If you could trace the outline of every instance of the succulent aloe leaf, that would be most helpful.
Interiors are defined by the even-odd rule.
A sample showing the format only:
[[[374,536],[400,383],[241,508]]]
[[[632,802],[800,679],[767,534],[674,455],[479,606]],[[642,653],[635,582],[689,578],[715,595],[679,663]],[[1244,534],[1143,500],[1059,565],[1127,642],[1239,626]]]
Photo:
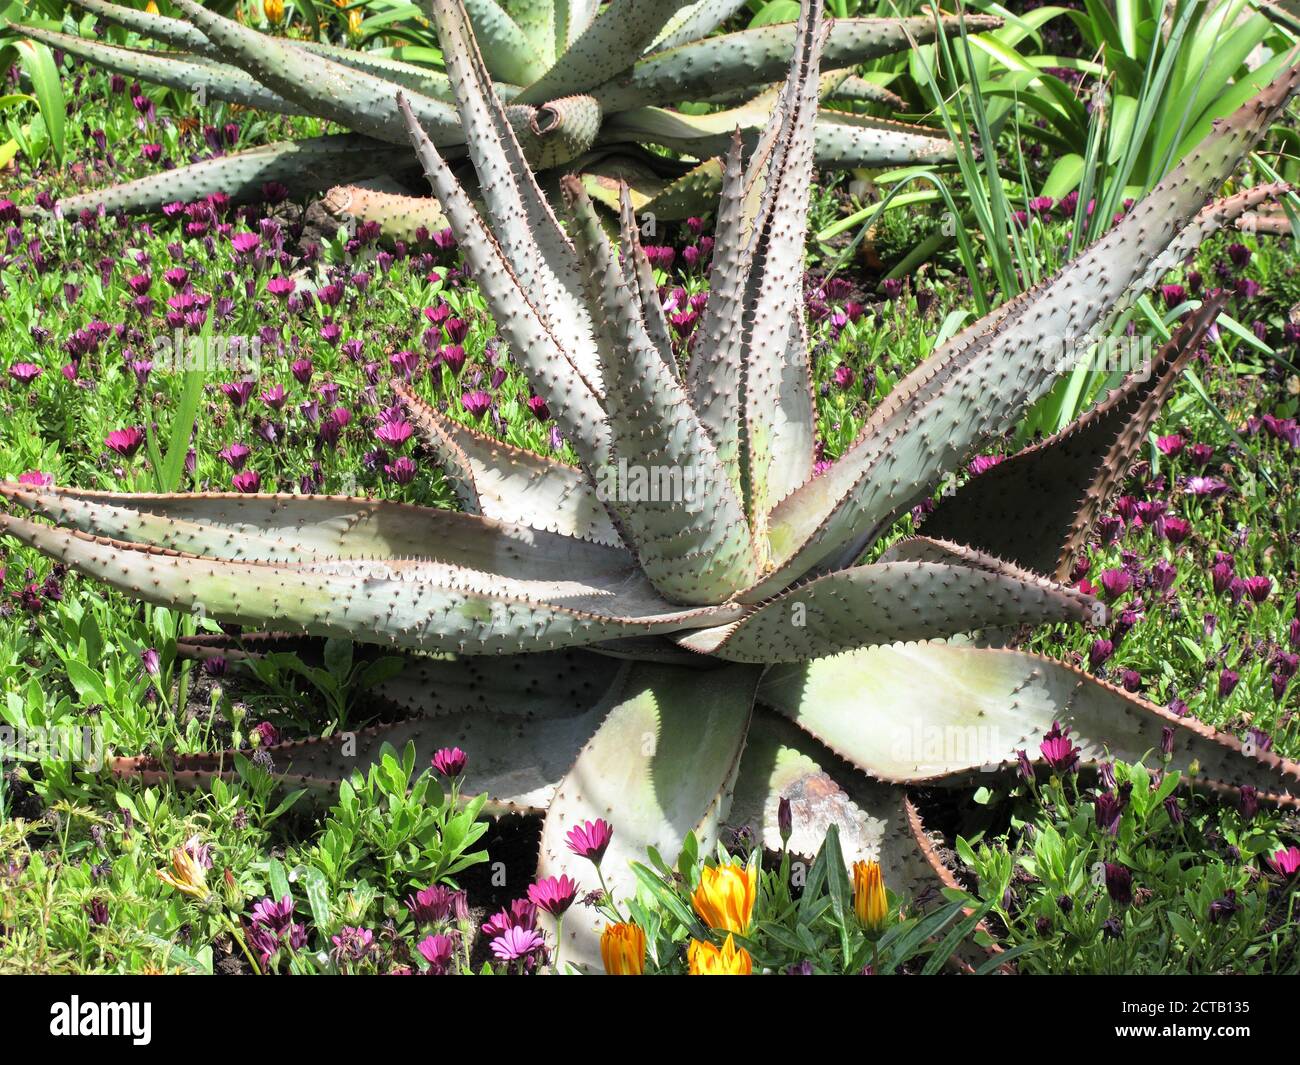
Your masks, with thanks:
[[[609,418],[611,437],[610,464],[598,473],[597,492],[618,517],[648,578],[667,596],[682,603],[721,602],[750,582],[759,570],[742,507],[708,437],[677,378],[666,366],[673,356],[657,349],[635,311],[613,250],[593,206],[577,177],[564,178],[563,189],[570,208],[572,237],[589,266],[589,302],[598,316],[596,339],[603,379],[603,406]]]
[[[460,0],[426,0],[436,20],[449,76],[458,90],[459,108],[487,217],[491,219],[496,242],[528,303],[590,389],[599,380],[591,341],[592,327],[583,298],[583,279],[577,255],[533,177],[506,114],[494,95]],[[548,122],[563,123],[571,109],[582,109],[576,100],[537,110]],[[556,130],[538,125],[547,140]],[[505,306],[492,305],[499,315],[511,314]],[[542,391],[549,399],[557,393]]]
[[[1159,759],[1163,728],[1173,729],[1174,747],[1170,766],[1195,779],[1251,785],[1270,795],[1300,793],[1300,767],[1269,752],[1245,753],[1240,742],[1190,718],[1182,718],[1070,666],[1027,652],[930,643],[859,650],[805,664],[773,667],[765,676],[758,699],[786,716],[870,776],[891,782],[919,782],[1013,765],[1022,749],[1032,761],[1042,761],[1040,742],[1055,722],[1068,726],[1083,761]]]
[[[759,141],[745,173],[740,168],[740,139],[734,132],[725,165],[709,300],[699,327],[701,336],[686,374],[694,400],[732,479],[740,485],[748,517],[761,546],[766,541],[766,519],[771,506],[811,476],[814,424],[802,297],[803,246],[806,233],[806,205],[812,174],[812,135],[818,80],[817,54],[825,38],[825,27],[815,17],[802,23],[789,79],[774,104],[772,123]]]
[[[650,52],[661,52],[705,37],[745,6],[747,0],[696,0],[677,10],[667,22],[658,36],[646,51]]]
[[[282,39],[282,43],[338,62],[346,66],[389,80],[410,90],[448,101],[452,99],[450,84],[444,74],[413,64],[363,51],[348,49],[316,41]],[[187,22],[100,0],[70,0],[76,5],[107,21],[147,37],[167,43],[178,49],[215,59],[222,59],[222,53],[202,32]],[[499,85],[498,92],[507,96],[518,90],[517,86]]]
[[[1148,364],[1133,371],[1101,404],[1052,437],[1030,446],[963,484],[954,494],[944,497],[922,526],[926,536],[963,540],[968,545],[997,555],[1032,570],[1067,580],[1077,552],[1085,546],[1090,529],[1139,452],[1163,403],[1223,306],[1222,296],[1207,301],[1187,319]]]
[[[356,134],[340,134],[294,141],[276,142],[147,176],[124,183],[63,198],[58,204],[66,217],[103,206],[106,211],[149,212],[173,202],[196,202],[219,191],[236,203],[255,201],[263,195],[263,185],[273,182],[284,185],[294,196],[319,191],[338,184],[406,170],[410,164],[409,151]]]
[[[240,661],[262,658],[271,653],[293,653],[312,665],[323,663],[324,639],[271,631],[245,631],[238,634],[203,632],[177,638],[176,647],[177,656],[185,660],[202,661],[218,658]]]
[[[554,55],[549,46],[551,42],[529,36],[502,6],[494,0],[464,0],[464,5],[477,43],[487,67],[496,78],[519,85],[528,85],[540,77],[554,60]],[[423,7],[436,22],[437,17],[430,3],[425,0]],[[548,48],[545,53],[539,46]]]
[[[686,378],[691,398],[738,490],[741,491],[740,462],[742,419],[740,410],[744,353],[744,337],[740,325],[748,275],[752,265],[750,246],[753,218],[746,208],[748,177],[742,165],[742,141],[738,130],[722,163],[721,186],[715,229],[715,243],[709,278],[709,297],[697,328],[698,338],[687,367]]]
[[[722,165],[720,159],[712,158],[699,163],[683,175],[639,197],[635,188],[630,188],[629,193],[637,213],[665,221],[679,220],[706,213],[716,206],[722,182]],[[584,183],[594,198],[598,198],[584,179]]]
[[[135,495],[77,489],[37,488],[0,481],[0,496],[58,523],[95,535],[184,553],[236,560],[276,562],[340,559],[423,559],[480,569],[495,569],[495,558],[524,580],[545,575],[549,566],[561,565],[583,572],[620,572],[632,563],[628,553],[599,543],[584,543],[566,530],[544,530],[490,516],[482,517],[391,502],[343,497],[229,493],[213,494]],[[474,449],[476,462],[489,451],[462,432],[452,439]],[[493,487],[485,465],[475,465],[471,472]],[[521,499],[514,504],[522,518],[530,512]],[[547,559],[534,567],[526,559],[535,556]],[[547,517],[544,510],[532,513],[543,522]]]
[[[816,113],[820,55],[829,32],[815,4],[812,17],[801,18],[793,62],[777,108],[782,119],[769,157],[763,161],[763,189],[750,236],[741,307],[732,329],[740,329],[742,350],[742,406],[736,413],[743,419],[741,473],[746,506],[756,536],[766,542],[766,518],[771,506],[811,476],[815,431],[803,309],[803,259],[813,162],[812,129]]]
[[[556,787],[609,708],[608,692],[621,692],[629,664],[594,655],[554,652],[487,660],[455,658],[443,660],[410,656],[403,672],[366,697],[418,712],[401,720],[320,739],[284,742],[262,748],[271,763],[270,772],[283,784],[328,792],[381,758],[385,744],[401,755],[408,743],[415,746],[417,767],[426,767],[436,750],[453,745],[472,752],[462,784],[464,795],[487,794],[490,813],[541,813]],[[172,756],[165,765],[151,758],[117,759],[112,768],[117,776],[198,786],[216,777],[235,779],[234,750],[213,754]],[[526,742],[531,752],[528,759],[518,758],[519,745]]]
[[[199,29],[182,20],[167,17],[157,13],[100,0],[70,0],[73,5],[83,9],[110,23],[185,51],[205,54],[212,58],[219,58],[218,52]]]
[[[835,825],[846,862],[879,861],[886,883],[902,896],[919,901],[934,896],[943,886],[914,835],[904,790],[861,778],[836,755],[782,716],[760,706],[754,712],[727,822],[733,829],[749,828],[757,842],[770,852],[781,852],[783,846],[779,830],[778,807],[782,797],[790,802],[792,827],[788,848],[792,854],[810,858],[817,854],[829,828]]]
[[[600,132],[603,116],[598,103],[589,95],[575,94],[549,101],[534,108],[512,104],[508,113],[513,116],[521,112],[527,114],[523,144],[528,163],[537,170],[560,167],[582,156],[594,145]]]
[[[672,337],[649,260],[640,242],[638,224],[630,190],[624,185],[620,189],[619,205],[620,237],[618,254],[624,282],[632,299],[636,314],[641,318],[649,340],[660,354],[671,375],[680,378],[680,371],[675,358]]]
[[[354,558],[290,563],[232,561],[178,554],[162,549],[53,528],[0,513],[0,530],[135,598],[210,617],[222,623],[261,626],[271,623],[290,633],[343,637],[422,651],[483,654],[517,653],[587,645],[628,635],[652,635],[726,620],[738,612],[727,606],[685,611],[659,597],[634,569],[582,574],[556,556],[545,578],[533,579],[541,556],[530,542],[520,551],[531,560],[498,558],[490,569],[479,570],[440,561]],[[597,547],[565,540],[587,552]]]
[[[413,196],[381,188],[369,187],[362,183],[335,186],[327,191],[320,202],[324,211],[341,224],[351,221],[377,223],[383,236],[388,239],[416,242],[423,230],[424,238],[447,228],[447,220],[436,199],[430,196]]]
[[[676,855],[687,833],[694,831],[705,851],[716,841],[719,824],[725,819],[749,724],[759,671],[740,666],[704,671],[638,663],[627,675],[622,694],[557,788],[546,815],[541,840],[538,876],[568,874],[588,891],[600,887],[590,864],[569,851],[566,834],[586,821],[613,819],[615,831],[600,868],[609,890],[620,900],[636,892],[630,861],[644,861],[647,848],[654,847],[665,855]],[[578,906],[567,914],[558,948],[560,966],[600,967],[598,943],[602,919]]]
[[[818,166],[853,167],[880,167],[923,162],[940,163],[954,159],[953,143],[931,129],[895,121],[820,108],[814,128],[813,157]],[[734,129],[754,130],[766,124],[774,98],[771,94],[764,94],[740,106],[704,115],[688,115],[672,110],[648,107],[615,113],[609,116],[601,135],[602,141],[631,140],[646,141],[699,157],[723,154]]]
[[[530,526],[566,536],[612,546],[621,546],[621,541],[602,503],[581,470],[506,444],[446,418],[400,383],[393,383],[394,391],[405,405],[422,440],[435,452],[465,510],[496,520]]]
[[[830,71],[823,75],[821,82],[821,99],[828,100],[862,102],[882,105],[894,110],[904,110],[907,104],[901,97],[887,89],[853,73],[853,67],[836,71]]]
[[[1277,200],[1291,190],[1285,183],[1263,183],[1211,202],[1180,230],[1163,251],[1153,259],[1140,280],[1130,287],[1123,298],[1112,308],[1107,323],[1107,329],[1121,312],[1131,306],[1138,296],[1171,270],[1175,269],[1197,250],[1202,243],[1218,231],[1241,220],[1248,212],[1262,204]]]
[[[942,347],[901,382],[871,416],[858,439],[832,467],[785,498],[773,511],[770,528],[772,554],[777,563],[770,578],[745,596],[756,601],[828,559],[853,557],[890,518],[930,491],[946,473],[956,468],[974,447],[1005,428],[1070,369],[1068,359],[1042,357],[1045,349],[1087,344],[1110,309],[1147,281],[1149,267],[1198,213],[1210,195],[1283,108],[1300,81],[1300,66],[1290,69],[1223,122],[1161,183],[1106,235],[1052,277],[992,316],[993,325],[980,321]]]
[[[301,115],[306,113],[302,108],[272,92],[238,68],[182,53],[174,54],[133,50],[30,26],[17,27],[24,35],[126,77],[148,81],[184,92],[204,91],[214,98],[280,114]]]
[[[544,74],[525,88],[518,98],[518,102],[536,104],[590,90],[627,70],[661,31],[672,16],[686,4],[688,0],[611,0],[570,45],[561,58]]]
[[[684,99],[703,99],[732,89],[781,81],[787,75],[796,37],[796,23],[786,23],[750,29],[690,42],[648,55],[628,70],[592,91],[607,113],[675,103]],[[911,40],[924,44],[936,39],[936,21],[928,16],[900,19],[836,19],[821,60],[828,70],[855,65],[892,53],[909,49]],[[997,17],[966,15],[967,32],[975,33],[997,28],[1003,23]],[[944,33],[956,31],[958,19],[944,18],[941,24]]]
[[[600,5],[600,0],[553,0],[554,12],[554,55],[561,55],[576,40],[595,18]]]
[[[736,622],[712,629],[694,631],[677,639],[683,646],[727,660],[755,663],[804,661],[875,644],[946,637],[988,627],[1066,621],[1082,622],[1104,618],[1104,608],[1091,597],[989,556],[952,544],[919,540],[912,543],[915,554],[829,574],[799,585]]]
[[[608,458],[609,432],[598,398],[599,380],[591,366],[579,364],[550,331],[544,311],[537,309],[543,298],[555,299],[556,292],[534,293],[525,289],[503,248],[481,218],[454,175],[411,114],[408,123],[415,150],[464,255],[504,337],[534,390],[554,404],[555,418],[588,470],[601,468]]]
[[[389,143],[405,144],[409,138],[394,99],[397,87],[392,82],[299,49],[226,18],[190,0],[175,0],[176,5],[219,51],[225,61],[239,67],[274,92],[320,118],[330,120]],[[407,103],[427,134],[441,144],[464,144],[465,138],[454,110],[444,102],[406,88]]]
[[[1254,0],[1254,5],[1260,12],[1271,20],[1295,33],[1300,35],[1300,2],[1296,0]]]

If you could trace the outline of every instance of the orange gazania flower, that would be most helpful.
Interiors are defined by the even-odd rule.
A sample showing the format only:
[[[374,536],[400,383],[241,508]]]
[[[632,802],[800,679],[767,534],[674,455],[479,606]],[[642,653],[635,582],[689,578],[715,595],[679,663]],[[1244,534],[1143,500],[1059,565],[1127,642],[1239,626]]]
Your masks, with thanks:
[[[693,939],[687,949],[688,970],[690,975],[752,975],[752,958],[748,951],[736,945],[733,936],[729,933],[721,950],[714,944]]]
[[[179,891],[199,901],[206,900],[210,893],[204,868],[185,847],[174,849],[172,855],[171,871],[158,870],[157,875],[161,880]]]
[[[610,975],[643,975],[646,944],[644,931],[632,923],[607,924],[601,937],[600,946],[602,958],[606,972]]]
[[[858,861],[853,864],[854,896],[854,910],[860,922],[869,933],[879,932],[884,926],[888,918],[889,907],[879,863],[875,861]]]
[[[726,865],[702,868],[700,883],[691,898],[695,911],[706,924],[715,929],[743,935],[748,932],[755,902],[757,883],[757,868],[730,863]]]

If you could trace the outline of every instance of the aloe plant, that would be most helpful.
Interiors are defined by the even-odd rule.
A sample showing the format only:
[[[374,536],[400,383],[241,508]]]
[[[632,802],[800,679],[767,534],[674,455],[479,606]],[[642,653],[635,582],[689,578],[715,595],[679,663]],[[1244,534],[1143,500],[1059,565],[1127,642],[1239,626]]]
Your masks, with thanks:
[[[527,3],[468,0],[470,28],[529,165],[540,170],[559,168],[584,173],[589,193],[615,206],[619,182],[630,186],[635,207],[668,219],[700,212],[711,204],[721,178],[718,160],[735,128],[756,133],[772,110],[778,81],[788,64],[795,27],[791,22],[707,37],[741,6],[740,0],[617,0],[603,8],[590,0],[531,0]],[[87,12],[178,49],[170,52],[130,49],[33,26],[23,28],[32,38],[125,75],[278,113],[315,115],[363,135],[350,143],[284,142],[68,199],[64,211],[94,208],[152,210],[176,199],[221,191],[237,199],[253,196],[266,180],[286,182],[293,191],[312,191],[394,172],[387,146],[407,140],[394,97],[400,88],[424,131],[442,151],[461,154],[466,139],[446,74],[393,59],[316,42],[273,37],[223,17],[193,0],[174,0],[185,21],[96,0],[73,0]],[[951,143],[932,129],[824,108],[815,122],[815,158],[824,167],[871,167],[951,160]],[[926,41],[957,23],[921,18],[847,19],[837,22],[827,42],[827,59],[838,67],[819,82],[824,96],[902,102],[852,75],[855,64]],[[443,219],[434,200],[419,205],[383,186],[364,198],[368,217],[393,234],[441,227]],[[724,100],[730,105],[707,114],[687,114],[672,107],[681,101]],[[685,163],[642,150],[644,143],[664,147],[695,159]],[[972,32],[1001,25],[997,18],[973,15],[966,20]],[[448,0],[422,0],[424,7],[437,21]]]
[[[950,880],[905,792],[912,783],[962,788],[974,775],[1041,758],[1039,743],[1057,722],[1068,728],[1085,762],[1140,759],[1174,735],[1170,769],[1224,787],[1247,785],[1288,803],[1300,768],[1046,657],[1000,645],[1009,626],[1104,620],[1105,607],[1065,582],[1070,561],[1218,309],[1212,301],[1190,316],[1150,365],[1076,425],[944,495],[924,534],[884,544],[895,518],[929,496],[980,445],[1007,428],[1069,368],[1048,343],[1058,337],[1088,338],[1206,235],[1277,190],[1267,188],[1204,205],[1300,83],[1300,67],[1287,72],[1221,125],[1112,230],[1053,277],[940,347],[878,406],[855,443],[826,471],[813,470],[813,411],[800,282],[824,24],[818,7],[804,6],[792,67],[773,117],[746,161],[739,137],[727,152],[710,298],[687,366],[676,361],[625,190],[616,247],[579,180],[566,180],[564,227],[532,176],[458,4],[446,5],[437,20],[483,201],[480,214],[404,98],[398,104],[416,151],[517,365],[547,402],[582,463],[576,468],[495,441],[444,417],[400,382],[393,385],[460,495],[463,513],[363,499],[269,495],[132,495],[2,484],[2,496],[55,524],[0,513],[1,530],[136,598],[273,633],[189,640],[189,654],[247,656],[321,636],[387,645],[408,655],[408,667],[381,691],[406,717],[362,732],[270,746],[277,775],[301,785],[332,786],[390,745],[469,750],[465,793],[488,793],[491,811],[542,811],[541,873],[566,873],[592,889],[591,871],[565,849],[565,831],[597,816],[616,826],[603,874],[616,894],[635,890],[628,863],[651,847],[672,855],[690,831],[708,845],[724,824],[750,826],[767,845],[778,846],[777,800],[792,800],[796,850],[811,854],[828,825],[836,823],[848,857],[877,857],[892,889],[918,899]],[[232,754],[120,759],[118,773],[194,783],[232,770]],[[572,914],[563,927],[562,959],[581,966],[597,959],[593,920]],[[678,491],[634,493],[625,472],[665,472]]]

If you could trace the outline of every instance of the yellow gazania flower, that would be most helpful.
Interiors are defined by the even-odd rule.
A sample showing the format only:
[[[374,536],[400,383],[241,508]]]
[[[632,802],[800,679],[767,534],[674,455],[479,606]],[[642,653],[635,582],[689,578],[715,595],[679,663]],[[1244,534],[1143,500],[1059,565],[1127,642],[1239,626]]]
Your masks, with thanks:
[[[362,13],[358,10],[354,9],[348,13],[347,22],[349,34],[353,36],[359,35],[362,23]]]
[[[745,935],[748,931],[755,902],[757,883],[757,868],[730,863],[722,866],[701,868],[701,882],[692,896],[693,908],[706,924],[715,929]]]
[[[644,931],[632,923],[607,924],[601,936],[600,947],[605,970],[610,975],[643,975],[644,969],[646,943]]]
[[[160,12],[154,0],[149,0],[144,9],[146,13],[153,15],[158,15]]]
[[[854,908],[859,921],[869,933],[879,932],[884,926],[889,916],[889,905],[879,864],[874,861],[858,861],[853,864],[854,896]]]
[[[284,0],[262,0],[263,4],[263,11],[268,22],[274,25],[278,25],[283,21],[285,7]]]
[[[752,957],[745,949],[736,945],[733,936],[729,933],[721,950],[714,944],[693,939],[687,949],[688,970],[690,975],[752,975]]]
[[[199,901],[206,900],[210,893],[206,880],[205,870],[185,848],[173,849],[171,872],[158,869],[157,874],[160,879],[177,890]]]

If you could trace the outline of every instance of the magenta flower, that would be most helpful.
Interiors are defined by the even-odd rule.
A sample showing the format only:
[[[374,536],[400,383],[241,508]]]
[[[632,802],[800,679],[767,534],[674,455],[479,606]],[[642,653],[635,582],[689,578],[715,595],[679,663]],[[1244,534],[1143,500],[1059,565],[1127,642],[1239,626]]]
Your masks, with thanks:
[[[1089,658],[1091,667],[1096,670],[1102,666],[1113,654],[1114,646],[1112,641],[1104,638],[1096,638],[1090,647]]]
[[[1223,669],[1219,675],[1218,688],[1218,693],[1221,698],[1225,698],[1231,695],[1239,683],[1239,674],[1231,669]]]
[[[375,436],[382,442],[390,447],[397,448],[404,444],[411,436],[413,432],[413,426],[400,416],[393,419],[383,418],[375,432]]]
[[[550,413],[549,408],[543,398],[534,394],[528,398],[527,405],[530,411],[539,422],[544,423],[550,419]]]
[[[1253,576],[1245,579],[1243,583],[1245,591],[1252,601],[1256,603],[1262,603],[1268,599],[1272,589],[1272,583],[1270,578],[1266,576]]]
[[[235,442],[218,452],[218,457],[229,465],[234,472],[242,471],[252,453],[250,448],[243,444]]]
[[[160,666],[161,661],[159,653],[156,649],[148,648],[141,652],[141,659],[144,672],[150,676],[155,677],[159,676],[161,671]]]
[[[1222,496],[1230,491],[1230,487],[1219,478],[1203,476],[1189,478],[1185,486],[1185,490],[1188,494],[1201,496],[1214,497]]]
[[[435,975],[445,975],[450,967],[451,962],[455,952],[456,940],[452,935],[430,935],[417,945],[417,950],[429,964],[429,973]]]
[[[254,233],[245,231],[234,235],[231,239],[232,247],[236,253],[243,255],[249,254],[257,249],[261,242],[260,236]]]
[[[398,485],[405,485],[411,483],[415,478],[418,472],[418,465],[414,460],[406,456],[400,456],[392,462],[385,464],[384,469],[390,478]]]
[[[1069,727],[1063,728],[1058,722],[1054,722],[1051,728],[1040,745],[1040,751],[1044,759],[1055,772],[1072,772],[1078,764],[1080,751],[1069,738]]]
[[[339,438],[343,429],[351,422],[351,413],[348,408],[340,406],[332,408],[322,421],[318,431],[322,440],[328,443],[335,443]]]
[[[1100,577],[1102,587],[1109,598],[1116,599],[1128,592],[1132,586],[1132,575],[1127,569],[1111,569],[1103,572]]]
[[[460,776],[466,768],[468,757],[466,753],[458,747],[439,749],[433,756],[431,762],[433,768],[442,775],[450,779]]]
[[[1177,545],[1183,543],[1191,534],[1191,524],[1185,519],[1175,516],[1168,516],[1164,518],[1163,527],[1164,536],[1172,544]]]
[[[448,920],[455,916],[459,917],[466,910],[466,901],[464,892],[453,890],[441,884],[436,884],[423,889],[408,897],[406,905],[418,925],[434,925]]]
[[[530,885],[527,891],[528,898],[540,909],[556,917],[561,916],[572,904],[576,896],[578,885],[565,874],[559,877],[551,876]]]
[[[298,382],[305,387],[310,381],[313,371],[313,365],[309,359],[298,359],[293,362],[290,367],[291,373]]]
[[[499,960],[507,962],[523,959],[540,950],[544,944],[544,938],[534,930],[513,927],[508,929],[491,941],[491,949],[494,956]]]
[[[566,838],[569,849],[578,856],[588,859],[595,865],[599,865],[611,841],[613,832],[612,827],[601,818],[594,821],[588,821],[570,830]]]
[[[1226,560],[1217,562],[1211,567],[1211,573],[1212,585],[1216,594],[1222,595],[1230,590],[1236,578],[1232,562]]]
[[[1127,805],[1127,801],[1116,793],[1107,791],[1098,796],[1095,802],[1094,814],[1096,825],[1111,836],[1118,835],[1123,811]]]
[[[841,364],[835,370],[833,374],[833,381],[836,387],[842,390],[847,390],[853,386],[855,379],[855,375],[853,369],[847,365]]]
[[[1161,559],[1152,566],[1150,573],[1151,585],[1162,592],[1168,592],[1177,578],[1177,567],[1166,560]]]
[[[132,458],[137,452],[144,442],[145,438],[143,431],[137,427],[128,427],[111,432],[105,439],[106,446],[112,451],[126,459]]]
[[[274,411],[280,411],[286,403],[288,398],[287,392],[282,385],[276,385],[271,388],[263,391],[260,395],[261,401]]]
[[[242,409],[251,397],[255,388],[255,382],[250,379],[236,382],[225,382],[220,384],[220,389],[235,409]]]
[[[1267,862],[1274,871],[1280,875],[1286,877],[1294,876],[1300,869],[1300,849],[1294,845],[1284,849],[1280,849],[1267,857]]]
[[[1252,821],[1258,813],[1259,805],[1258,790],[1252,785],[1242,785],[1238,791],[1238,809],[1241,816],[1247,822]]]
[[[537,905],[527,898],[521,898],[513,901],[508,909],[500,910],[481,925],[481,932],[490,938],[500,935],[509,928],[516,927],[530,930],[536,927],[537,913]]]
[[[440,347],[437,358],[437,363],[445,367],[455,376],[459,375],[464,366],[466,358],[463,346],[459,344],[450,344]]]
[[[1182,453],[1186,446],[1186,441],[1179,433],[1165,436],[1158,437],[1156,441],[1157,448],[1168,457],[1173,458]]]
[[[38,378],[43,372],[42,368],[34,364],[25,362],[20,362],[11,365],[8,372],[11,378],[18,384],[24,387],[28,386]]]
[[[252,913],[253,924],[270,930],[278,935],[286,930],[292,922],[294,904],[290,896],[285,895],[278,902],[269,897],[263,899],[254,905]]]
[[[462,394],[461,403],[465,410],[474,417],[480,417],[492,407],[492,398],[486,391],[476,390]]]
[[[273,746],[279,742],[278,730],[269,722],[264,721],[250,729],[250,736],[257,736],[258,746]]]
[[[267,285],[267,289],[270,294],[281,299],[287,299],[294,291],[296,287],[296,283],[293,279],[285,277],[275,277],[268,280]]]
[[[175,289],[183,288],[189,279],[189,274],[186,268],[177,266],[169,269],[164,273],[164,279],[169,285]]]
[[[1106,862],[1104,866],[1106,888],[1111,899],[1119,905],[1128,905],[1132,900],[1132,874],[1128,868],[1121,864]]]
[[[260,476],[256,470],[246,470],[235,474],[232,478],[232,485],[237,492],[249,494],[258,492],[261,484]]]
[[[52,475],[44,473],[38,470],[32,470],[19,475],[18,480],[19,484],[37,487],[46,487],[54,484],[54,479]]]
[[[338,934],[331,937],[334,948],[332,952],[337,961],[361,961],[368,955],[374,946],[374,936],[372,930],[351,926],[343,926]]]

